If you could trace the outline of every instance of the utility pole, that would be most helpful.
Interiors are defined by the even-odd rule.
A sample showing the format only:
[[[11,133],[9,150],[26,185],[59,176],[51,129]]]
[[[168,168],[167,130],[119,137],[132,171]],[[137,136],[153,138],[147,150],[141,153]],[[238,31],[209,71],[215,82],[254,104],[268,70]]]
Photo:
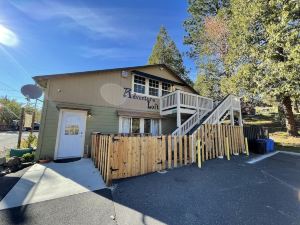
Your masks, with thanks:
[[[35,115],[36,111],[37,99],[35,102],[34,110],[32,114],[32,119],[31,128],[31,132],[30,133],[32,134],[34,129]]]
[[[18,139],[17,148],[20,148],[21,141],[23,128],[24,112],[24,107],[21,108],[21,113],[19,123],[19,130]]]

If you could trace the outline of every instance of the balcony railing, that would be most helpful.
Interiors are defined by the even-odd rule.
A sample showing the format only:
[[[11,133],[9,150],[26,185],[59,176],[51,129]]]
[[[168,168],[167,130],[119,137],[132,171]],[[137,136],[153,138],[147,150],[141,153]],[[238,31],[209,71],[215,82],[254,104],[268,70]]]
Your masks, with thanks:
[[[174,92],[173,92],[161,97],[160,102],[160,109],[161,113],[165,111],[177,108],[191,109],[198,110],[212,110],[213,108],[213,100],[209,98],[198,95],[185,92],[178,90]]]

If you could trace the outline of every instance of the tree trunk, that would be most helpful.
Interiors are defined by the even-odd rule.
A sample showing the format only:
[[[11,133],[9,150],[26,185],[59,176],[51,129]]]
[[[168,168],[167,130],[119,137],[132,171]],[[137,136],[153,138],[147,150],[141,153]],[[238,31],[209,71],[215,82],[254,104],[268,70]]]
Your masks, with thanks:
[[[286,126],[288,134],[292,136],[299,136],[295,121],[294,115],[292,109],[292,102],[290,97],[289,96],[285,96],[287,97],[284,97],[282,102],[284,110],[285,118],[286,122]]]
[[[282,127],[284,128],[286,127],[285,116],[284,108],[281,102],[280,104],[279,102],[278,107],[278,119]]]
[[[294,102],[295,106],[294,108],[297,114],[298,112],[299,114],[299,108],[298,101],[297,98]]]

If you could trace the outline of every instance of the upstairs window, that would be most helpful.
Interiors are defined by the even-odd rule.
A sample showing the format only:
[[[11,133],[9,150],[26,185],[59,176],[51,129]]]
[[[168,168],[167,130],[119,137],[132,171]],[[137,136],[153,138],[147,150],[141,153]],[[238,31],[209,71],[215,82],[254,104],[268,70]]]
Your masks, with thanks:
[[[144,77],[136,76],[135,74],[134,79],[134,92],[138,93],[145,94],[145,88],[146,82]]]
[[[171,93],[171,84],[169,83],[164,83],[163,81],[162,86],[162,96],[166,95],[170,93]]]
[[[150,79],[149,80],[149,95],[155,96],[159,96],[159,81],[154,80]]]

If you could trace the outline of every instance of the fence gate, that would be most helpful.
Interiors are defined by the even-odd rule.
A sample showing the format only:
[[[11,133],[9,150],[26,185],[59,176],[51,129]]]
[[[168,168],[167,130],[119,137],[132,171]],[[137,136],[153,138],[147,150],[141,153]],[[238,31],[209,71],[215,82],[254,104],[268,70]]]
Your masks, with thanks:
[[[112,153],[113,157],[111,159],[112,179],[124,178],[134,176],[141,175],[152,172],[160,170],[165,169],[165,163],[166,157],[165,153],[166,149],[165,137],[116,137],[113,142]]]

